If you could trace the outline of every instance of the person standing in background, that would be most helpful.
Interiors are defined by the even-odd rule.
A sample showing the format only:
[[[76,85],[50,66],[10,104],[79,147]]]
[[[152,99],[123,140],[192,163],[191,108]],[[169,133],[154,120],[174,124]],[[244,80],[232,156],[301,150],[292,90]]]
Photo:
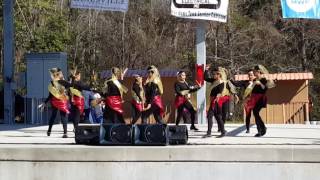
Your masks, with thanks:
[[[90,112],[91,108],[90,105],[91,107],[90,103],[94,98],[94,93],[92,91],[84,90],[82,92],[84,99],[84,122],[86,123],[90,122],[89,119]]]

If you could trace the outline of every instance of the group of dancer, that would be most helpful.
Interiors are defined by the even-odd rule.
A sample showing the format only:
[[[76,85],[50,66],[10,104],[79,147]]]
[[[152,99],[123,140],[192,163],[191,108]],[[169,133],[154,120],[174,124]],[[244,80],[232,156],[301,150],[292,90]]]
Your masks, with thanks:
[[[60,112],[61,121],[63,125],[63,138],[67,138],[67,126],[68,118],[72,121],[75,129],[77,128],[81,117],[84,112],[84,98],[82,92],[84,90],[90,90],[94,89],[81,81],[81,75],[79,71],[73,70],[68,81],[64,79],[61,69],[57,68],[51,68],[50,72],[52,80],[48,85],[49,97],[38,107],[42,108],[50,101],[52,109],[47,135],[50,136],[52,127],[58,111]],[[148,123],[148,119],[152,113],[157,123],[161,124],[165,124],[163,119],[165,111],[161,97],[163,93],[163,86],[158,69],[154,65],[147,67],[147,76],[144,82],[141,74],[134,74],[134,80],[131,91],[132,95],[131,106],[132,104],[132,117],[131,124],[135,124],[140,117],[143,124]],[[238,101],[236,86],[242,86],[244,85],[227,79],[227,70],[221,67],[214,68],[212,72],[210,66],[206,66],[203,79],[211,84],[210,101],[210,105],[207,112],[208,128],[205,138],[211,136],[211,132],[213,123],[213,116],[216,120],[218,125],[218,130],[221,134],[217,137],[222,137],[226,135],[224,124],[228,114],[229,102],[233,96]],[[266,128],[259,114],[260,110],[266,106],[266,90],[271,87],[272,82],[261,76],[267,72],[263,66],[258,65],[248,72],[249,80],[245,85],[244,102],[244,106],[246,114],[246,121],[247,133],[249,133],[249,129],[251,113],[252,111],[256,121],[258,132],[255,136],[259,137],[266,134]],[[95,101],[103,101],[105,105],[103,117],[105,123],[121,123],[125,125],[123,104],[124,102],[123,95],[129,91],[127,87],[124,86],[122,81],[128,69],[122,70],[114,66],[111,70],[112,76],[105,81],[103,89],[100,93],[102,98]],[[201,88],[201,84],[197,82],[190,85],[186,80],[186,71],[179,71],[177,74],[177,81],[174,86],[175,95],[176,97],[174,103],[177,113],[175,122],[177,126],[187,110],[190,114],[191,124],[190,130],[198,130],[195,124],[196,111],[191,102],[190,97],[190,93],[194,93]]]
[[[49,120],[49,127],[47,133],[50,137],[52,128],[58,112],[59,112],[62,124],[63,124],[63,138],[67,138],[67,128],[68,118],[72,119],[75,129],[77,128],[80,118],[84,112],[84,98],[82,94],[82,90],[88,90],[92,89],[81,81],[81,73],[74,69],[71,73],[69,82],[65,80],[61,69],[56,68],[49,69],[52,81],[49,83],[48,88],[49,94],[45,101],[38,107],[42,109],[50,100],[52,111],[51,116]],[[69,108],[69,98],[71,103]]]
[[[227,119],[229,102],[234,96],[236,104],[239,100],[237,93],[236,87],[244,87],[243,104],[245,110],[246,122],[246,133],[250,133],[250,127],[251,113],[253,112],[258,132],[255,137],[265,136],[267,129],[260,115],[260,112],[262,108],[266,107],[267,103],[266,93],[268,89],[275,86],[273,80],[268,80],[262,75],[269,73],[263,65],[258,65],[248,71],[248,81],[244,83],[235,82],[231,80],[228,80],[227,72],[225,68],[220,67],[213,69],[213,76],[212,78],[209,70],[211,66],[207,66],[205,71],[204,76],[205,81],[210,82],[212,86],[210,95],[211,99],[209,109],[207,114],[208,124],[208,128],[206,136],[207,137],[211,136],[211,132],[213,121],[214,116],[216,120],[218,125],[218,131],[222,133],[217,137],[222,137],[226,135],[226,131],[224,127],[225,120]]]

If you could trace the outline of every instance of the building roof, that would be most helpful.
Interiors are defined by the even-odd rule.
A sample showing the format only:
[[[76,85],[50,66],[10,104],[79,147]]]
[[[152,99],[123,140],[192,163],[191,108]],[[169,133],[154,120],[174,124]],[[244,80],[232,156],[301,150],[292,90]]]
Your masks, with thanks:
[[[160,76],[163,77],[176,77],[178,72],[181,70],[173,69],[162,69],[164,70],[160,70]],[[147,75],[147,70],[139,70],[129,69],[125,75],[125,77],[133,77],[133,75],[138,74],[144,77],[148,76]],[[111,77],[111,71],[109,70],[105,70],[100,73],[100,77],[102,78],[106,78]]]
[[[267,74],[262,75],[268,79],[277,80],[308,80],[313,79],[313,74],[311,72],[308,72],[304,73],[285,73]],[[246,74],[242,74],[238,75],[235,75],[235,80],[238,81],[243,81],[248,80],[248,75]]]

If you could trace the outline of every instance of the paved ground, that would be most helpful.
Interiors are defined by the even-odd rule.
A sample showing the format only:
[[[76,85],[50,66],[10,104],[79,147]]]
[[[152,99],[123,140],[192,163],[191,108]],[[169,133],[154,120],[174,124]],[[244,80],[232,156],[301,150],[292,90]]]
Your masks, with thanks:
[[[250,134],[246,134],[243,125],[227,124],[226,128],[228,132],[227,136],[223,138],[216,138],[218,127],[214,126],[214,136],[207,138],[202,138],[206,133],[206,125],[199,126],[200,132],[189,131],[190,136],[188,145],[176,146],[98,146],[76,145],[74,141],[73,125],[69,124],[69,138],[62,139],[62,125],[55,125],[51,137],[46,136],[47,126],[30,126],[18,125],[12,126],[0,125],[0,168],[1,180],[24,179],[28,180],[41,179],[53,180],[58,179],[75,179],[79,180],[96,179],[106,179],[117,180],[128,179],[132,180],[139,179],[200,179],[205,180],[214,179],[218,180],[231,179],[245,180],[249,179],[270,180],[299,180],[306,179],[315,180],[320,178],[320,125],[267,125],[268,130],[266,136],[257,138],[253,137],[257,131],[253,125]]]
[[[213,136],[209,138],[202,138],[206,131],[207,126],[203,125],[199,126],[200,131],[189,131],[189,146],[200,145],[303,145],[311,145],[320,146],[320,125],[295,125],[291,124],[283,125],[267,125],[267,134],[263,137],[258,137],[260,138],[252,137],[257,133],[255,126],[251,126],[251,133],[247,134],[245,132],[245,126],[238,124],[227,124],[226,129],[228,132],[226,137],[222,138],[216,138],[216,136],[220,134],[216,132],[217,128],[215,125],[213,129]],[[74,145],[74,133],[72,132],[73,126],[69,123],[68,130],[69,138],[65,139],[61,138],[62,134],[62,125],[55,125],[51,136],[47,138],[46,134],[47,126],[14,125],[14,126],[0,124],[0,148],[5,146],[28,145],[34,146],[41,145],[59,146],[62,145]]]

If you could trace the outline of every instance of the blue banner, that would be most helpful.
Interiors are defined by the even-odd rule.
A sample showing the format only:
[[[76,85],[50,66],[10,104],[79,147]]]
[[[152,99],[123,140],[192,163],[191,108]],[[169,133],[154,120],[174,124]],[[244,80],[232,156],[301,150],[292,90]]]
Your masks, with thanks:
[[[316,19],[320,19],[320,0],[281,0],[282,10],[283,18],[301,18]]]

